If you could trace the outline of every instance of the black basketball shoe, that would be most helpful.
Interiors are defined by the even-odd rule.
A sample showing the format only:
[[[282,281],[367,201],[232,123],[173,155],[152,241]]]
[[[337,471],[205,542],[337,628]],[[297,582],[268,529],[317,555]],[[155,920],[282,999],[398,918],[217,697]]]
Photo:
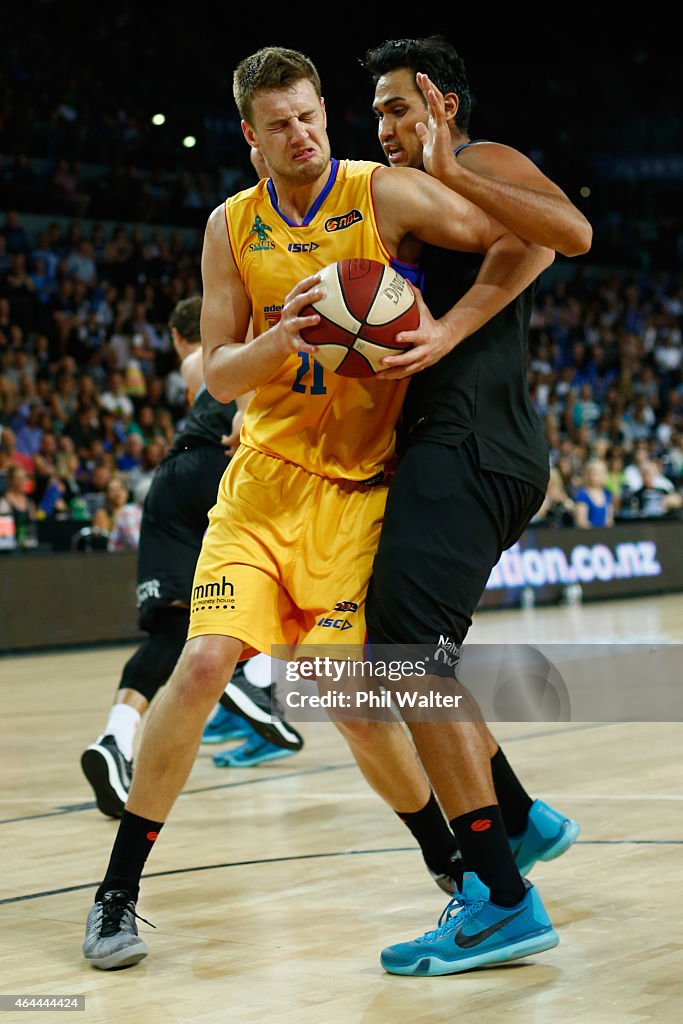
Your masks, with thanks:
[[[220,700],[221,705],[226,709],[244,718],[262,738],[279,747],[294,751],[302,750],[303,745],[303,737],[285,720],[283,712],[274,696],[272,684],[264,688],[253,685],[247,680],[242,666],[238,665]]]
[[[112,735],[105,735],[100,737],[84,751],[81,757],[81,767],[94,792],[98,808],[104,815],[115,818],[121,818],[126,803],[132,779],[132,763],[125,758]]]

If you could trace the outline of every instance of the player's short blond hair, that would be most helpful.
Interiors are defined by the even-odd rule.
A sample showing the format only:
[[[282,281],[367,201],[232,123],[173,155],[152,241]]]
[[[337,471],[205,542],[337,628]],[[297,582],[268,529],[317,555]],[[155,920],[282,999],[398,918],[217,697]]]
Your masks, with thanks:
[[[300,80],[310,80],[319,98],[321,94],[320,77],[314,64],[307,56],[296,50],[281,47],[272,46],[263,48],[240,62],[233,74],[233,94],[241,118],[250,123],[254,95],[260,90],[285,88]]]

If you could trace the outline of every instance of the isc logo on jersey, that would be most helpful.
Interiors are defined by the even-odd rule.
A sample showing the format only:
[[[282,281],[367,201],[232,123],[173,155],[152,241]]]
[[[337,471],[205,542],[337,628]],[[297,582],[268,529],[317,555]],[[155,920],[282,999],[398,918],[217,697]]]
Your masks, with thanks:
[[[309,243],[290,243],[287,247],[288,252],[299,254],[302,253],[309,253],[319,249],[319,244],[314,242]]]

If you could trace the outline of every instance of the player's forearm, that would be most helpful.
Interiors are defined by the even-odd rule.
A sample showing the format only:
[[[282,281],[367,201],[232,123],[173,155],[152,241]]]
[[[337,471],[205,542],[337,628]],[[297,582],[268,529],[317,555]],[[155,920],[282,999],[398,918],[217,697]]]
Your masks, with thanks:
[[[478,206],[505,226],[508,230],[533,243],[550,248],[568,257],[580,255],[589,251],[592,240],[592,227],[580,211],[561,194],[554,194],[474,172],[458,164],[457,169],[443,177],[444,183]]]
[[[473,285],[440,321],[449,331],[455,339],[454,347],[481,327],[525,290],[554,261],[554,252],[549,249],[527,243],[513,235],[505,234],[492,244],[486,255]]]
[[[277,370],[291,352],[291,346],[284,344],[275,326],[249,344],[229,343],[219,345],[212,349],[207,347],[204,357],[206,386],[211,395],[220,402],[227,403],[263,385]]]

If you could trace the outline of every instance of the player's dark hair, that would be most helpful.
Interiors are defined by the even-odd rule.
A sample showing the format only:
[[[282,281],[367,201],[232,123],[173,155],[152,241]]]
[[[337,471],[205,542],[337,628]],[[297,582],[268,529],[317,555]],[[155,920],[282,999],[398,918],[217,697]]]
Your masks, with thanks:
[[[321,85],[319,75],[312,61],[301,52],[283,47],[270,46],[263,48],[240,62],[233,74],[233,94],[240,116],[247,121],[251,120],[253,98],[256,92],[263,89],[278,89],[285,88],[303,79],[310,81],[319,97],[321,96]]]
[[[471,95],[464,62],[452,45],[442,35],[432,35],[422,39],[405,39],[387,40],[377,47],[367,51],[361,63],[369,73],[374,85],[383,74],[403,68],[410,68],[414,73],[425,72],[443,94],[451,92],[458,96],[459,103],[455,123],[462,133],[468,133],[471,110]]]
[[[197,342],[201,340],[200,329],[200,319],[202,300],[201,296],[194,296],[181,300],[176,304],[169,317],[168,323],[170,328],[175,328],[183,339],[188,342]]]

